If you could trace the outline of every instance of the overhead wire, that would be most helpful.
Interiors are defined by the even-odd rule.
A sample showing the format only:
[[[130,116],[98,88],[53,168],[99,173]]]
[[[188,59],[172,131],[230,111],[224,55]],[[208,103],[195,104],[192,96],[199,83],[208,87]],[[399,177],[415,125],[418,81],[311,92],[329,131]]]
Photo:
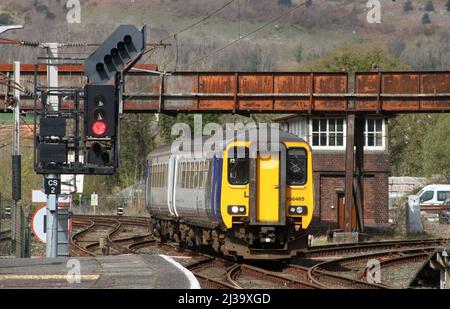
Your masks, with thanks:
[[[205,56],[201,57],[198,59],[192,62],[185,65],[185,67],[196,64],[205,60],[214,55],[219,53],[233,45],[250,36],[262,30],[280,19],[285,16],[300,8],[301,7],[306,5],[307,1],[305,1],[284,12],[272,19],[268,22],[252,31],[251,31],[240,37],[234,40],[222,47]]]
[[[170,39],[176,35],[177,36],[189,30],[202,23],[208,19],[212,17],[218,13],[223,10],[237,0],[232,0],[228,2],[221,7],[208,14],[208,15],[194,23],[176,32],[169,35],[165,38],[160,41],[162,41]]]

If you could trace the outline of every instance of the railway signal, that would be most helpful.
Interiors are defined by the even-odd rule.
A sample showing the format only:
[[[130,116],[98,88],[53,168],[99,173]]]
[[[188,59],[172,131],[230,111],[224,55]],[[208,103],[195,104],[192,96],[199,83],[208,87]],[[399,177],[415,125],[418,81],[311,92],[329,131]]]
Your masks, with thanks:
[[[146,45],[146,26],[139,30],[134,25],[120,25],[109,37],[85,62],[85,74],[89,79],[89,84],[106,84],[115,80],[117,73],[125,74],[141,57]]]
[[[110,166],[112,162],[113,153],[115,145],[117,145],[116,140],[118,124],[118,101],[115,86],[109,85],[87,85],[85,88],[85,108],[84,112],[85,122],[85,136],[87,141],[91,141],[88,153],[88,158],[87,162],[96,166]]]
[[[115,137],[117,133],[118,111],[118,101],[115,86],[111,85],[87,85],[85,88],[85,133],[86,137],[93,139],[110,139]]]
[[[11,208],[10,207],[6,207],[4,213],[6,217],[10,217],[11,215]]]
[[[122,207],[118,207],[117,210],[117,216],[123,216],[124,212],[124,208]]]
[[[111,164],[111,154],[109,150],[109,149],[104,146],[99,142],[94,142],[91,146],[88,153],[88,163],[98,166],[107,166]]]

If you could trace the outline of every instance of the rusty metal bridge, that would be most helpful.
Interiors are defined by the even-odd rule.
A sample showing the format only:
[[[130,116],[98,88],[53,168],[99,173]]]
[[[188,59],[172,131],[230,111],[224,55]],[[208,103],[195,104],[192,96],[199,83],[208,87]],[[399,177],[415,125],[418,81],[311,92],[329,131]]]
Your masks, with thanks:
[[[124,112],[135,113],[233,113],[247,115],[251,113],[286,113],[310,115],[344,115],[347,119],[346,154],[346,177],[345,196],[350,197],[346,199],[345,228],[349,232],[355,224],[361,232],[364,228],[363,188],[364,174],[364,121],[367,114],[393,115],[403,113],[450,113],[450,72],[370,72],[352,73],[264,72],[260,73],[240,72],[194,72],[158,73],[156,65],[138,65],[126,76],[124,96]],[[82,65],[59,66],[60,85],[64,87],[82,87],[85,82]],[[21,76],[30,81],[34,80],[35,65],[21,65]],[[0,89],[0,111],[8,111],[7,100],[8,86],[2,85]],[[24,95],[20,105],[23,111],[32,111],[34,107],[33,97]],[[42,65],[37,68],[37,83],[46,84],[46,66]],[[12,75],[12,65],[0,65],[0,72]],[[356,209],[356,222],[352,222],[352,209]],[[70,109],[73,102],[67,101],[62,106]]]

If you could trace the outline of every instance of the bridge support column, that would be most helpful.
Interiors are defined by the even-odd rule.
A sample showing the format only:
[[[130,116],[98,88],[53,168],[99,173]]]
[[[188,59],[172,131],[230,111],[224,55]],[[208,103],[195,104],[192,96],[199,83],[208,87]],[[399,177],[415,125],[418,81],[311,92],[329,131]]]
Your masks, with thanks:
[[[362,114],[351,113],[347,115],[346,157],[345,168],[345,232],[351,232],[355,230],[362,232],[364,231],[364,209],[363,205],[364,199],[364,142],[365,138],[364,134],[365,124],[365,116]]]

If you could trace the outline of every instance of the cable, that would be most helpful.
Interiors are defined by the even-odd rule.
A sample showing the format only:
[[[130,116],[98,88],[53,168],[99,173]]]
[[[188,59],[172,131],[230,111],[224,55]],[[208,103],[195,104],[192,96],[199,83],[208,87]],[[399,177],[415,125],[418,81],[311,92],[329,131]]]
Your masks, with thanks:
[[[272,24],[281,18],[291,13],[299,8],[303,6],[308,2],[306,1],[296,6],[277,16],[262,26],[234,40],[222,47],[207,55],[202,57],[197,60],[192,62],[185,65],[185,67],[196,64],[214,55],[219,53],[229,47],[248,37],[261,30]]]
[[[221,7],[210,13],[206,16],[200,20],[172,34],[161,40],[162,41],[169,39],[182,33],[194,27],[208,19],[215,15],[236,1],[237,0],[231,0]]]

